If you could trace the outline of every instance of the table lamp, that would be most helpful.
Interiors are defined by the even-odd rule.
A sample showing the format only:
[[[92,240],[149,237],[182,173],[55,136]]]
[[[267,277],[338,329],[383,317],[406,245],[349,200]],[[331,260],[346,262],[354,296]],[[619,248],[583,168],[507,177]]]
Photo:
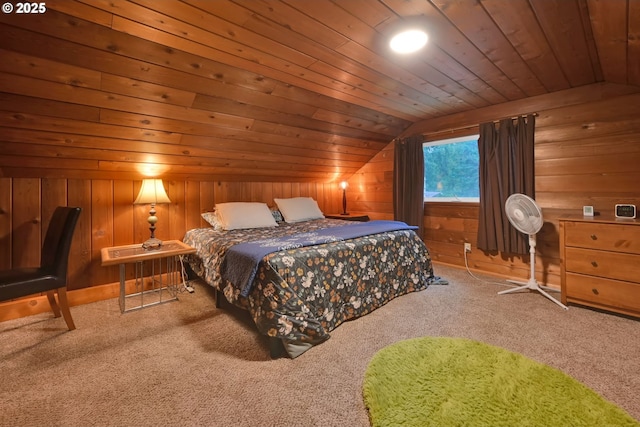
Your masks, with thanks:
[[[346,193],[346,189],[348,186],[348,182],[344,181],[343,180],[340,184],[341,189],[342,187],[343,193],[342,203],[343,207],[343,213],[342,211],[341,215],[348,215],[348,213],[346,209],[347,204]]]
[[[166,193],[161,179],[143,179],[139,194],[133,204],[150,204],[151,206],[147,220],[150,226],[149,229],[151,234],[149,239],[143,243],[142,247],[146,249],[154,249],[159,248],[163,242],[155,237],[155,224],[157,223],[158,219],[156,215],[155,205],[159,203],[172,203]]]

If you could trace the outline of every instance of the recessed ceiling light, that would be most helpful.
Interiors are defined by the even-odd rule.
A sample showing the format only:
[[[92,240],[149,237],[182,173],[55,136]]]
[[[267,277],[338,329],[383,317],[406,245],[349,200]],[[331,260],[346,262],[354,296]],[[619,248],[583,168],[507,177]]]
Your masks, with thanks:
[[[428,39],[428,35],[424,31],[416,29],[410,29],[396,34],[390,41],[390,46],[392,50],[398,53],[404,54],[416,52],[426,45]]]

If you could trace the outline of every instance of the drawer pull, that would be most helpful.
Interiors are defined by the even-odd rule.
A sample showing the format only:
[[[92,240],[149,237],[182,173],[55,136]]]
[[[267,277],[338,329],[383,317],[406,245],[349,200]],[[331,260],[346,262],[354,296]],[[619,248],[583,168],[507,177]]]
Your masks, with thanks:
[[[598,288],[593,288],[592,291],[595,295],[598,295],[599,293],[597,289]]]
[[[596,261],[592,261],[591,264],[593,267],[598,267],[598,263]]]
[[[598,239],[597,235],[593,234],[591,234],[590,237],[592,240],[596,240]]]

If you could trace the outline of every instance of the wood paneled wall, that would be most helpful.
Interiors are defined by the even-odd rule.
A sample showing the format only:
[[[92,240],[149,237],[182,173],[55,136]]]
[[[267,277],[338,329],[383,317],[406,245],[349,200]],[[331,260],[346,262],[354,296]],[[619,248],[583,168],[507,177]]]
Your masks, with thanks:
[[[596,211],[611,213],[616,203],[633,203],[640,207],[640,99],[637,88],[615,86],[605,84],[591,86],[482,109],[467,114],[440,118],[414,125],[413,132],[423,133],[430,140],[475,133],[478,123],[537,111],[535,152],[536,186],[536,200],[542,207],[545,223],[538,237],[537,252],[537,279],[553,285],[559,285],[559,256],[558,217],[566,213],[581,214],[583,205],[593,205]],[[465,266],[463,242],[471,242],[472,250],[468,257],[469,268],[510,277],[529,277],[528,257],[515,257],[499,253],[486,253],[477,249],[478,204],[426,203],[425,208],[425,240],[434,260],[461,266]],[[352,205],[354,210],[370,212],[372,217],[393,218],[392,195],[393,145],[390,144],[352,178],[350,187],[359,190]]]
[[[69,289],[74,290],[116,282],[118,278],[117,267],[102,267],[100,252],[103,247],[144,242],[149,236],[147,219],[149,206],[132,204],[140,188],[141,181],[125,180],[91,180],[32,178],[0,178],[0,270],[15,267],[37,266],[40,260],[40,250],[51,214],[57,205],[79,206],[83,210],[74,236],[69,263]],[[306,196],[315,198],[325,213],[341,212],[342,191],[336,184],[253,182],[165,181],[165,187],[172,203],[167,205],[158,205],[156,209],[159,220],[155,236],[163,240],[182,239],[188,229],[207,225],[201,218],[200,213],[212,210],[214,204],[229,201],[261,201],[273,206],[273,198]]]

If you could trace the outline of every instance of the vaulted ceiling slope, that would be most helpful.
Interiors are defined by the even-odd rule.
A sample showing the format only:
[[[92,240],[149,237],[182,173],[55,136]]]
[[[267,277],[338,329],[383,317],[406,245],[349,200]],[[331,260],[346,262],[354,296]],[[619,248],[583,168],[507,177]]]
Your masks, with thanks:
[[[132,0],[48,0],[29,13],[18,13],[18,3],[0,16],[0,167],[4,176],[33,176],[136,179],[149,172],[176,179],[294,181],[334,181],[351,175],[412,123],[598,82],[640,85],[640,0],[234,0]],[[430,40],[426,48],[412,56],[393,55],[387,48],[388,33],[401,22],[418,18],[428,24]]]

